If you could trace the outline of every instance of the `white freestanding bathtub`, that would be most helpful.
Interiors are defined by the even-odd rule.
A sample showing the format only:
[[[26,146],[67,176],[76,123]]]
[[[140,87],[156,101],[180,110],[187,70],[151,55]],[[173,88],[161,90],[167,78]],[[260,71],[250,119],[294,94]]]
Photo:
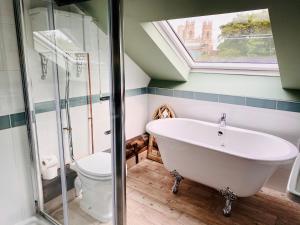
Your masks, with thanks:
[[[152,121],[147,124],[146,130],[156,138],[164,165],[169,171],[176,171],[182,176],[213,188],[219,190],[221,190],[229,188],[236,196],[243,197],[251,196],[258,192],[268,179],[281,164],[291,163],[297,155],[298,151],[296,147],[287,141],[275,136],[259,132],[227,126],[221,128],[218,124],[183,118],[177,118],[175,119],[164,119]],[[222,131],[222,135],[218,136],[218,131]]]

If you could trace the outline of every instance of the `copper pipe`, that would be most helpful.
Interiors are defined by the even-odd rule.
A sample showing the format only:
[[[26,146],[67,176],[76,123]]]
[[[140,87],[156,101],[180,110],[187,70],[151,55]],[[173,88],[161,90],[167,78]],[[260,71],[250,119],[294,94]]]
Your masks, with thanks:
[[[92,98],[91,81],[91,77],[90,60],[89,53],[87,53],[87,58],[88,74],[88,90],[89,94],[88,98],[89,106],[89,114],[90,114],[88,119],[89,119],[91,130],[91,138],[92,154],[96,153],[94,151],[94,140],[93,123],[93,113]]]

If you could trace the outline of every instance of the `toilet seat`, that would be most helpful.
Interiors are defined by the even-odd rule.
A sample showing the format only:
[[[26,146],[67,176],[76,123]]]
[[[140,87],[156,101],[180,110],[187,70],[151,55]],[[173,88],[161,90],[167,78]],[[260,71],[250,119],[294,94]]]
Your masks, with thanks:
[[[87,177],[98,180],[104,180],[111,179],[112,175],[111,164],[111,153],[99,152],[94,154],[93,154],[81,159],[80,159],[75,162],[78,170],[81,174]]]

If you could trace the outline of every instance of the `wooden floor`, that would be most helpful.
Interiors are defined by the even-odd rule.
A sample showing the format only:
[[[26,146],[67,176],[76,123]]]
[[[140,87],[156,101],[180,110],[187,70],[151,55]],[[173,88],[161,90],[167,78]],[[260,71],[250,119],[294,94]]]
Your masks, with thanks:
[[[266,189],[264,189],[253,197],[243,198],[238,199],[233,205],[233,209],[231,217],[223,217],[222,212],[224,201],[217,191],[186,179],[180,185],[179,193],[175,195],[170,191],[173,184],[173,179],[163,165],[149,160],[145,160],[129,170],[127,180],[127,185],[128,225],[228,225],[300,225],[300,205],[291,201],[283,194]]]
[[[231,217],[224,217],[222,213],[222,209],[224,205],[224,201],[217,191],[186,179],[180,185],[179,193],[175,195],[170,191],[173,184],[173,179],[163,165],[149,160],[145,160],[128,170],[127,181],[127,224],[130,225],[300,225],[300,205],[288,200],[284,194],[265,189],[252,197],[238,199],[233,205],[233,209]],[[81,210],[79,206],[79,199],[76,199],[69,203],[69,209],[70,225],[111,225],[111,223],[104,224],[97,221]],[[62,209],[58,209],[51,215],[62,223],[63,218]]]

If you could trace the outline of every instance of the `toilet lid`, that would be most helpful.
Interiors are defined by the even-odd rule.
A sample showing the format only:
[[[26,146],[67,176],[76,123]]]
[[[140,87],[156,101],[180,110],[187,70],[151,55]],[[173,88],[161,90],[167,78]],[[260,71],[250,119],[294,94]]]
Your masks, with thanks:
[[[96,153],[89,156],[76,161],[77,166],[80,171],[88,175],[99,177],[106,177],[111,176],[111,155],[110,153],[98,152],[100,153]]]

